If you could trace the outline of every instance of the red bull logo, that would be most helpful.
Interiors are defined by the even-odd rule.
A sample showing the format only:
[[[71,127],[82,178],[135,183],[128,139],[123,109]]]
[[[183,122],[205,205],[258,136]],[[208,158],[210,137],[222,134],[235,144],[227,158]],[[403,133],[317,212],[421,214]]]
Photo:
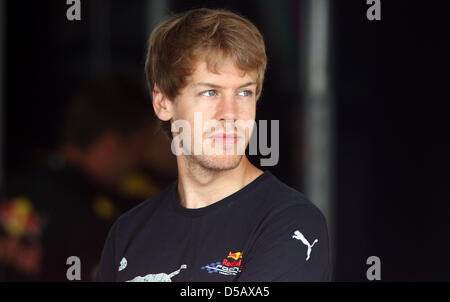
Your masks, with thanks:
[[[19,196],[2,205],[0,209],[0,224],[6,231],[8,235],[15,238],[19,238],[24,235],[28,235],[32,236],[36,235],[40,235],[43,226],[40,218],[34,210],[30,199],[23,196]]]
[[[20,196],[3,203],[0,207],[0,230],[4,231],[6,236],[0,236],[0,263],[12,267],[16,270],[31,276],[36,274],[40,271],[42,263],[42,248],[40,238],[41,233],[44,226],[44,222],[34,209],[31,200],[24,196]],[[28,237],[32,240],[23,240],[22,237]]]
[[[223,260],[222,265],[229,267],[242,267],[242,262],[243,254],[242,252],[238,252],[234,253],[229,252],[229,255]]]
[[[234,252],[236,253],[229,252],[228,256],[221,262],[217,262],[209,264],[200,268],[203,270],[207,270],[208,274],[219,273],[225,275],[236,275],[242,271],[243,265],[243,252]]]
[[[235,260],[242,259],[243,254],[242,252],[238,252],[234,253],[229,252],[229,254],[227,258],[231,258]]]

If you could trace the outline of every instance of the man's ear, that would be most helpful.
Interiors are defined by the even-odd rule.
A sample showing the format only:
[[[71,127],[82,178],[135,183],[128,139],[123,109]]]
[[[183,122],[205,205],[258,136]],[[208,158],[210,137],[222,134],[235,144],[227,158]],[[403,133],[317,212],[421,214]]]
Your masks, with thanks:
[[[155,83],[152,93],[153,101],[153,107],[156,114],[160,120],[165,121],[169,121],[173,116],[173,105],[172,100],[168,99],[159,88]]]

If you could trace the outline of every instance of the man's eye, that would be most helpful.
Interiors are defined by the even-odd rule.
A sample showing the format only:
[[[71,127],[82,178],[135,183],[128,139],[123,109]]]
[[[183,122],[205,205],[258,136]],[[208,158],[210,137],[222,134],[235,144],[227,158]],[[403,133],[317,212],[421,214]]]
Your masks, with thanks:
[[[240,91],[239,94],[241,96],[246,96],[244,97],[250,96],[252,95],[252,91],[248,90],[243,90],[245,91]]]
[[[215,90],[208,90],[203,92],[202,91],[201,95],[211,97],[216,95],[217,94]]]

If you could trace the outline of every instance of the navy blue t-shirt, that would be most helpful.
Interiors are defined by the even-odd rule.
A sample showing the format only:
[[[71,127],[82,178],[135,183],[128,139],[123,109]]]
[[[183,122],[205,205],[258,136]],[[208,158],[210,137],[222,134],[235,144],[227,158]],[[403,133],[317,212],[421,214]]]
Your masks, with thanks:
[[[278,281],[331,281],[328,235],[326,221],[320,210],[299,192],[284,184],[267,170],[252,182],[238,191],[211,205],[197,209],[189,209],[180,205],[177,196],[177,180],[168,186],[165,190],[122,215],[115,223],[110,231],[103,249],[97,281],[128,281],[217,282],[240,281],[250,282],[257,281],[265,282]]]

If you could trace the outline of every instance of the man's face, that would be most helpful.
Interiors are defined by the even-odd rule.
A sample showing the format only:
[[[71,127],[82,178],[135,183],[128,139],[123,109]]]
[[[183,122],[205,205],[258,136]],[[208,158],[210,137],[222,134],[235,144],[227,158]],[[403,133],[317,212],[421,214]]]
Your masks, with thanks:
[[[218,170],[226,170],[235,168],[240,163],[249,139],[253,126],[249,121],[254,121],[256,110],[256,72],[245,73],[236,66],[231,58],[227,58],[218,66],[217,73],[208,70],[205,60],[199,62],[195,71],[189,79],[187,86],[182,89],[174,102],[171,102],[171,121],[184,120],[189,123],[191,131],[191,140],[190,155],[183,155],[188,162],[197,164],[207,169]],[[195,143],[203,149],[200,154],[194,150]],[[203,146],[210,146],[215,152],[209,154]],[[201,135],[199,135],[197,129],[201,129]],[[196,125],[201,125],[201,128],[195,128]],[[201,120],[197,119],[201,115]]]

